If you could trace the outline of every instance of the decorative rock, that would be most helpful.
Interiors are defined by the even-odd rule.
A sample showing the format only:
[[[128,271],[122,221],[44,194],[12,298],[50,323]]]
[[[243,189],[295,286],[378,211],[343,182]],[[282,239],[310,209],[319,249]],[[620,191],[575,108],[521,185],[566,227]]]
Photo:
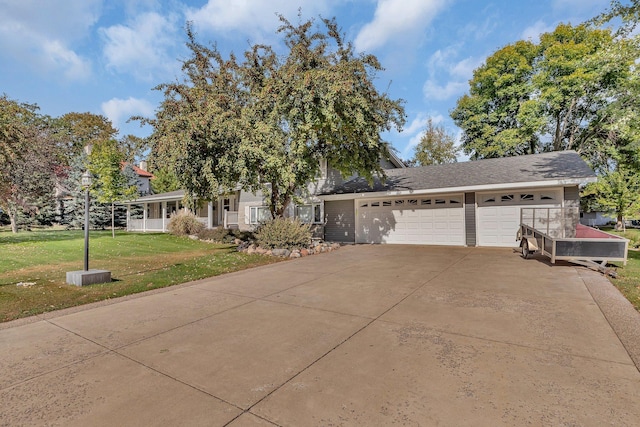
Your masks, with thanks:
[[[300,250],[300,253],[301,257],[304,257],[309,255],[309,250],[305,249],[301,249],[303,250]]]
[[[301,256],[302,255],[298,252],[292,252],[289,257],[292,258],[300,258]]]
[[[36,285],[36,283],[34,282],[20,282],[16,284],[16,286],[21,287],[30,287]]]
[[[249,246],[246,251],[247,254],[252,254],[256,253],[256,250],[254,246],[252,245],[253,246]]]
[[[234,240],[234,244],[236,245],[240,245],[244,242],[243,241],[237,238]]]
[[[255,251],[257,252],[255,253],[261,254],[265,254],[267,251],[267,249],[261,247],[257,247]]]
[[[273,254],[271,250],[267,250],[264,255],[269,256],[273,256]]]
[[[189,235],[189,237],[188,235],[189,239],[194,240],[199,240],[199,237],[196,235]]]
[[[342,246],[338,243],[332,243],[331,246],[333,250],[338,249]]]
[[[291,253],[292,252],[287,249],[274,249],[271,251],[274,256],[287,257],[291,254]]]

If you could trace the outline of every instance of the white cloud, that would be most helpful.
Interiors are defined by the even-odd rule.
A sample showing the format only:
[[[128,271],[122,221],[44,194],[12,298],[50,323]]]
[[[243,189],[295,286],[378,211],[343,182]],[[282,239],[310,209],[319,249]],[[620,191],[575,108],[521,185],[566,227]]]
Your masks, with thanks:
[[[403,40],[427,28],[435,17],[447,4],[447,0],[378,0],[373,21],[363,27],[355,39],[355,47],[361,51],[372,50],[383,46],[392,39]]]
[[[446,100],[458,95],[461,95],[466,90],[468,86],[467,82],[455,81],[450,81],[443,85],[438,84],[438,82],[430,79],[425,82],[423,89],[423,93],[427,99]]]
[[[554,31],[556,25],[549,25],[540,20],[538,20],[532,25],[524,29],[520,37],[524,40],[528,40],[534,43],[538,43],[540,39],[540,35],[545,33]]]
[[[177,17],[173,15],[163,16],[152,11],[138,15],[129,25],[116,25],[99,30],[105,43],[103,53],[109,67],[118,72],[131,74],[141,80],[149,81],[153,80],[163,73],[170,73],[179,67],[177,59],[169,56],[170,49],[177,44],[178,34]]]
[[[131,116],[138,115],[145,117],[152,117],[154,114],[154,106],[146,100],[130,97],[127,99],[114,98],[101,104],[101,109],[103,113],[113,124],[117,129],[121,129],[126,122]]]
[[[450,46],[442,50],[438,50],[432,54],[427,62],[427,66],[429,73],[429,77],[425,82],[423,86],[423,93],[427,99],[443,101],[462,94],[468,87],[468,81],[472,76],[475,69],[484,62],[481,58],[470,57],[457,61],[455,59],[458,54],[458,50],[457,46]],[[446,81],[446,83],[439,83],[442,81]]]
[[[210,0],[202,8],[188,8],[185,14],[188,21],[193,21],[197,29],[221,32],[228,31],[237,31],[244,34],[259,35],[265,33],[271,34],[281,24],[275,13],[283,15],[293,23],[297,23],[296,18],[299,9],[303,10],[304,16],[314,16],[329,11],[332,3],[336,3],[338,0],[325,1],[309,0],[300,0],[296,2],[288,0],[272,0],[268,1],[256,0]]]
[[[462,60],[453,65],[450,69],[450,74],[457,77],[462,79],[469,80],[473,75],[473,71],[484,63],[484,59],[470,57]]]
[[[87,78],[91,72],[90,61],[73,50],[72,45],[87,36],[100,15],[103,0],[52,0],[44,2],[35,0],[3,0],[2,5],[2,14],[0,14],[0,53],[12,60],[27,64],[32,68],[43,73],[54,74],[61,72],[66,79],[74,80]]]

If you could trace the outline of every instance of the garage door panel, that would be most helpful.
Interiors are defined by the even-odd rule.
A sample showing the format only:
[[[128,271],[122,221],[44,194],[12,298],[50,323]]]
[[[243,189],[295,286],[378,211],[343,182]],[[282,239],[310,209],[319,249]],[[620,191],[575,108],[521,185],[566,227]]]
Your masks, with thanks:
[[[542,208],[557,207],[561,206],[562,189],[547,189],[545,190],[512,190],[503,193],[483,194],[478,195],[477,222],[477,228],[478,246],[485,246],[513,247],[517,246],[516,235],[519,229],[521,208]]]
[[[455,245],[464,245],[464,213],[461,206],[451,207],[437,207],[420,204],[410,204],[405,200],[404,204],[391,203],[391,205],[384,206],[380,201],[371,202],[369,206],[363,207],[367,202],[359,202],[358,214],[358,226],[357,241],[361,243],[432,244]],[[398,207],[403,205],[404,209]]]

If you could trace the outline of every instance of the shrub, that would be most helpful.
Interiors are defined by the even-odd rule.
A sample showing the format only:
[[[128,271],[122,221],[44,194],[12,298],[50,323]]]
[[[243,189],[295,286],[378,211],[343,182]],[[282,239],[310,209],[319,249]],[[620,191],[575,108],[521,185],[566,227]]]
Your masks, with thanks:
[[[232,231],[228,229],[221,227],[209,229],[204,229],[198,233],[198,237],[202,240],[210,240],[216,242],[227,242],[231,239],[235,239],[232,235]]]
[[[236,238],[244,241],[248,241],[253,239],[252,233],[247,231],[242,231],[235,229],[225,229],[221,227],[210,229],[204,229],[200,232],[198,234],[199,239],[204,240],[210,240],[216,242],[229,243],[233,243]]]
[[[176,235],[197,235],[204,229],[204,225],[198,221],[196,215],[187,210],[183,209],[176,213],[172,214],[169,222],[167,228],[170,233]]]
[[[288,249],[309,247],[311,243],[312,232],[310,226],[301,222],[299,219],[277,218],[261,224],[255,233],[256,242],[262,247],[271,249],[276,248]]]
[[[640,233],[635,230],[631,231],[627,230],[629,231],[622,233],[622,238],[623,237],[629,240],[629,247],[632,248],[636,248],[640,247]]]

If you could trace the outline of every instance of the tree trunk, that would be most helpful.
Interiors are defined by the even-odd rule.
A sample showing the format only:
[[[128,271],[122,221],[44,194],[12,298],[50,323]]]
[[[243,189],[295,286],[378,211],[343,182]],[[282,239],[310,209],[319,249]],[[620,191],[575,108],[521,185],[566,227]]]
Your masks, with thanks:
[[[11,209],[8,209],[7,213],[10,219],[10,221],[12,233],[18,233],[17,218],[17,213],[12,211]]]

